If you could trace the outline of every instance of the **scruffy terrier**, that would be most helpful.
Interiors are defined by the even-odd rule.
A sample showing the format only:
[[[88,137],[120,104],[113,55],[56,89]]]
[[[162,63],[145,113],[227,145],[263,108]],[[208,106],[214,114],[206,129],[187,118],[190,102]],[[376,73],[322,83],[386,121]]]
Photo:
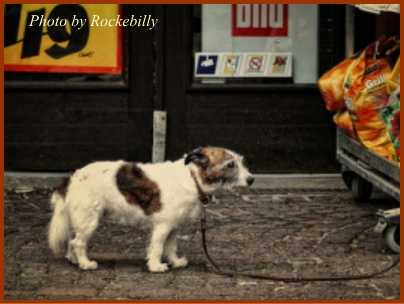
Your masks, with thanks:
[[[227,149],[215,147],[197,148],[178,160],[152,164],[135,163],[123,161],[105,161],[92,163],[76,171],[52,194],[51,201],[53,208],[53,215],[50,223],[48,236],[49,246],[56,255],[64,255],[72,263],[77,264],[83,270],[97,269],[97,261],[87,259],[87,243],[97,227],[103,214],[107,213],[117,221],[123,223],[150,226],[152,230],[150,242],[147,252],[147,265],[150,272],[164,272],[168,270],[168,263],[162,263],[163,253],[172,268],[184,267],[189,263],[185,257],[178,257],[176,240],[177,228],[188,220],[197,218],[201,210],[201,202],[206,201],[208,196],[216,190],[250,186],[255,181],[244,163],[244,157]]]

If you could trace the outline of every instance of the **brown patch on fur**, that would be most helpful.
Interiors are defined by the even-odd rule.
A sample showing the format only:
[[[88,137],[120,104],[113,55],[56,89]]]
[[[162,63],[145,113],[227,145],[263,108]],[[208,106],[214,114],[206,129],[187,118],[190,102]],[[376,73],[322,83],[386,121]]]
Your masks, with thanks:
[[[230,154],[223,148],[210,147],[206,147],[202,149],[202,153],[208,157],[209,161],[212,166],[218,165],[223,163],[224,161],[232,158]]]
[[[209,165],[205,168],[200,168],[199,172],[202,182],[206,184],[211,184],[219,182],[224,178],[224,172],[221,170],[215,167],[223,163],[227,160],[233,158],[226,150],[222,148],[210,147],[206,147],[202,149],[202,153],[209,159]]]
[[[129,163],[122,166],[118,171],[116,177],[117,186],[119,190],[126,199],[128,203],[138,205],[144,212],[147,215],[157,212],[161,209],[160,191],[156,183],[149,179],[139,167],[133,163]]]
[[[64,198],[66,195],[70,182],[70,175],[69,177],[65,177],[62,181],[62,182],[55,190],[60,196]]]

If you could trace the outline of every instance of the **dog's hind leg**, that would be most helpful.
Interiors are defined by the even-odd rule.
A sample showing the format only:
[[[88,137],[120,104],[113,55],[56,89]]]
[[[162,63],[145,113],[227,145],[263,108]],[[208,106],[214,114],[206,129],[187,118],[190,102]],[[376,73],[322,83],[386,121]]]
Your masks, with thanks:
[[[65,256],[67,260],[68,260],[73,264],[78,264],[77,256],[76,255],[74,251],[73,247],[71,243],[72,237],[72,235],[70,235],[68,244],[67,245],[67,252]]]
[[[91,211],[86,210],[86,213],[81,213],[79,217],[72,219],[73,225],[75,232],[75,238],[69,242],[72,250],[77,258],[78,263],[80,268],[84,270],[92,270],[98,268],[97,262],[89,260],[87,256],[87,244],[90,238],[96,229],[98,225],[99,221],[99,213],[95,210]]]
[[[168,260],[174,268],[186,267],[188,264],[186,257],[178,257],[177,252],[177,233],[174,231],[172,231],[167,239],[164,250]]]
[[[171,226],[166,224],[156,224],[153,228],[150,244],[148,248],[147,258],[148,262],[147,261],[148,268],[150,272],[164,272],[168,270],[168,264],[160,262],[163,254],[164,245],[171,230]]]

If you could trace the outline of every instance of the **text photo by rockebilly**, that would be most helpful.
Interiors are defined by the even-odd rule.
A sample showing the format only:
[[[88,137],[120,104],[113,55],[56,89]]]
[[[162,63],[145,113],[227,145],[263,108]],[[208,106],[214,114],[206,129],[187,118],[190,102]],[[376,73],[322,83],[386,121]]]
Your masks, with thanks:
[[[31,15],[31,19],[28,21],[29,26],[66,26],[69,22],[72,27],[76,27],[79,29],[83,28],[88,22],[89,26],[94,27],[114,27],[112,26],[121,27],[144,27],[150,30],[154,29],[158,22],[158,18],[153,18],[152,15],[144,15],[136,17],[135,15],[131,15],[130,18],[121,18],[121,15],[117,14],[116,18],[101,18],[101,16],[97,14],[92,15],[88,17],[80,18],[75,14],[68,19],[59,17],[53,18],[45,18],[44,15]]]

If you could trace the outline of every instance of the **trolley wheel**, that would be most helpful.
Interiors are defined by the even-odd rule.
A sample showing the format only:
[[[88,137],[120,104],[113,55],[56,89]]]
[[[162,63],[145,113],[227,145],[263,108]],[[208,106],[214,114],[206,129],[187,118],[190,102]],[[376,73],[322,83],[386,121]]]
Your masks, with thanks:
[[[400,226],[398,225],[390,225],[386,227],[386,228],[383,232],[383,236],[386,244],[390,250],[391,250],[395,253],[400,253]]]
[[[357,175],[356,174],[353,178],[352,176],[351,185],[351,189],[353,196],[354,200],[358,202],[363,202],[368,201],[372,193],[372,188],[373,188],[371,183],[361,177]]]

